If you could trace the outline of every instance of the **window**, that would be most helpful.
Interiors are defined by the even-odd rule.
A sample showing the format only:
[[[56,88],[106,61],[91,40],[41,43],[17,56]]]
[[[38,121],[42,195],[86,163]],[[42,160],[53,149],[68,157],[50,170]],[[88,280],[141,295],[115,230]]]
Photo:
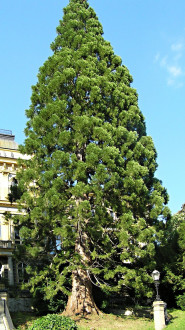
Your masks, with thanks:
[[[9,174],[8,177],[8,193],[11,193],[11,187],[15,187],[13,186],[17,185],[17,179],[16,179],[14,174]]]
[[[22,262],[18,263],[17,269],[18,273],[18,283],[24,283],[28,282],[28,276],[26,272],[26,270],[27,264]]]
[[[8,193],[12,192],[11,191],[10,186],[11,188],[13,177],[13,176],[14,175],[10,174],[8,176]]]
[[[20,244],[20,242],[19,229],[16,227],[14,227],[15,243],[18,244]]]

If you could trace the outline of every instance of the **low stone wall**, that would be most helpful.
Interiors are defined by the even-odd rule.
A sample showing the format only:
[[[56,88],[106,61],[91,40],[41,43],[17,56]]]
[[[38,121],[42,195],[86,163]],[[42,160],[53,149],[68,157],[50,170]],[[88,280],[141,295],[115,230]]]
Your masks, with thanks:
[[[31,298],[8,298],[8,303],[9,311],[12,312],[32,312],[33,310],[32,306],[32,302]]]

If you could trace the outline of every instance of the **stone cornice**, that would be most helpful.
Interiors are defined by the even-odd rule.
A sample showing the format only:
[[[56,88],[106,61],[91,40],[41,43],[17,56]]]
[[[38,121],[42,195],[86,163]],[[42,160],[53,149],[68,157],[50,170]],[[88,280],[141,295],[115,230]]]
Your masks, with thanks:
[[[6,207],[13,208],[17,208],[17,203],[11,203],[8,201],[4,200],[0,200],[0,207]]]

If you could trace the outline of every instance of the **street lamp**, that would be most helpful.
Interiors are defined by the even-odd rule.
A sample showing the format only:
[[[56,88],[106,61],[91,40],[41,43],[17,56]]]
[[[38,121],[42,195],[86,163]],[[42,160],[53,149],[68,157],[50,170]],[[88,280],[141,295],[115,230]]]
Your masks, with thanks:
[[[156,301],[160,301],[161,300],[159,294],[159,288],[158,290],[159,286],[160,272],[156,270],[155,269],[152,273],[152,277],[154,281],[154,283],[156,290],[156,294],[157,292],[156,297]]]

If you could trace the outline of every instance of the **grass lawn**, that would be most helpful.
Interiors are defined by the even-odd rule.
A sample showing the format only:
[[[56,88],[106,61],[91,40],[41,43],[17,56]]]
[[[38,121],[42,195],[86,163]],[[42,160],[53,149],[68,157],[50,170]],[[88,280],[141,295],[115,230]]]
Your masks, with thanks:
[[[99,316],[91,316],[84,318],[77,318],[79,317],[74,318],[78,326],[78,330],[90,330],[88,329],[95,330],[95,329],[102,330],[106,330],[125,329],[144,330],[142,329],[150,330],[154,330],[153,321],[147,318],[136,317],[132,316],[129,317],[110,314],[103,314]],[[24,330],[28,328],[33,322],[37,317],[32,313],[11,313],[12,319],[14,326],[18,329]]]
[[[170,322],[166,328],[168,330],[175,330],[173,329],[184,330],[185,328],[185,311],[173,309],[171,310],[169,310],[169,314],[171,318]]]
[[[84,318],[75,318],[79,330],[114,330],[118,329],[131,330],[154,330],[154,324],[153,320],[145,317],[128,316],[109,314],[103,314],[99,316],[91,316]],[[30,326],[37,317],[37,316],[32,313],[11,313],[12,319],[14,324],[17,329],[25,330]],[[171,319],[169,324],[166,328],[166,330],[175,330],[173,329],[184,330],[185,328],[185,312],[180,310],[172,309],[174,310],[169,310],[170,318]]]
[[[144,330],[142,329],[150,330],[154,330],[153,321],[145,318],[139,318],[131,316],[131,317],[122,316],[118,316],[111,314],[104,314],[98,317],[94,316],[82,319],[76,322],[79,328],[79,330],[108,330],[123,329]]]

